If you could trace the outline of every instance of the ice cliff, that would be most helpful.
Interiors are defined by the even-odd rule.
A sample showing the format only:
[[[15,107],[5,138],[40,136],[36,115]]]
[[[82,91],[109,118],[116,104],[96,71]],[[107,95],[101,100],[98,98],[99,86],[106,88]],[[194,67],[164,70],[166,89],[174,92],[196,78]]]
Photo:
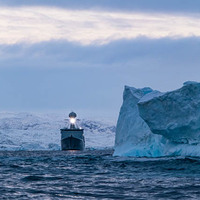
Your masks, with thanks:
[[[115,150],[114,155],[119,156],[153,157],[170,156],[200,156],[200,83],[192,82],[186,82],[182,88],[170,92],[162,93],[148,88],[138,89],[131,87],[125,86],[123,97],[123,104],[121,108],[117,124],[115,143]]]
[[[0,150],[60,150],[60,128],[67,126],[66,121],[62,120],[65,119],[66,115],[53,113],[53,114],[26,113],[25,113],[16,113],[0,112]],[[84,133],[86,141],[86,148],[93,148],[97,149],[108,148],[113,148],[114,142],[115,126],[109,123],[101,122],[99,121],[82,119],[78,122],[81,127],[84,128]]]
[[[118,120],[116,129],[115,146],[115,150],[114,155],[125,156],[145,156],[147,157],[152,156],[156,157],[156,156],[160,155],[160,147],[157,147],[157,145],[160,145],[159,142],[161,140],[161,136],[156,135],[152,134],[148,126],[144,121],[139,115],[138,104],[139,101],[146,96],[149,97],[150,94],[158,95],[158,91],[154,91],[150,88],[137,89],[133,87],[126,86],[123,95],[123,104],[121,108]]]

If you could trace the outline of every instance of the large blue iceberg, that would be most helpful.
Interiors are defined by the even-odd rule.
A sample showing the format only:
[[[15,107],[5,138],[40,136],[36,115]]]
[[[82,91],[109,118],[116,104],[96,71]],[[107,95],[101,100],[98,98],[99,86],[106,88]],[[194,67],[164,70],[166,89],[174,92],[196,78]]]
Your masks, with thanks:
[[[182,88],[169,92],[163,93],[153,90],[150,88],[137,89],[133,87],[125,86],[123,97],[123,103],[120,112],[117,124],[115,142],[115,148],[114,155],[117,156],[151,157],[174,156],[200,156],[200,83],[194,82],[185,82]]]

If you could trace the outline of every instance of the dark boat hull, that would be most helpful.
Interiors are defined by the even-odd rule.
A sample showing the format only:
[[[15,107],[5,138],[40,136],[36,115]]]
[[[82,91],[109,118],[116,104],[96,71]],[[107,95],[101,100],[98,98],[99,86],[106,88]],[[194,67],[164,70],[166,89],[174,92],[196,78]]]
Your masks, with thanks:
[[[72,136],[71,137],[67,137],[67,138],[61,140],[61,146],[62,150],[84,150],[85,144],[84,140],[76,138]]]

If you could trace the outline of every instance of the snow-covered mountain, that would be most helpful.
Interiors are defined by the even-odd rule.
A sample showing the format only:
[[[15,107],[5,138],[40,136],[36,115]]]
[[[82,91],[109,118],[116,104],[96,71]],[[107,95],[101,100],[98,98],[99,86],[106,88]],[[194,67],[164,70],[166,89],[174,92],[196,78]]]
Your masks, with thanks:
[[[60,128],[66,127],[68,125],[68,121],[64,119],[64,115],[58,114],[44,114],[22,113],[16,113],[0,112],[0,150],[60,150]],[[115,125],[93,120],[88,120],[84,119],[78,121],[79,126],[84,127],[84,132],[86,143],[86,148],[111,148],[114,146],[115,130]]]

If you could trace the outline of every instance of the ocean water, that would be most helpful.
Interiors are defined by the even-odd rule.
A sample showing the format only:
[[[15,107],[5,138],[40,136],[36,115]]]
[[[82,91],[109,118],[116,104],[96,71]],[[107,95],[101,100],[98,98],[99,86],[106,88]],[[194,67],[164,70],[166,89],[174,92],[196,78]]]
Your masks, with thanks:
[[[86,150],[82,152],[72,151],[68,152],[58,151],[20,151],[16,152],[0,151],[0,199],[39,199],[43,200],[48,199],[200,199],[200,159],[196,158],[160,158],[156,159],[138,158],[128,158],[112,157],[112,150]]]

